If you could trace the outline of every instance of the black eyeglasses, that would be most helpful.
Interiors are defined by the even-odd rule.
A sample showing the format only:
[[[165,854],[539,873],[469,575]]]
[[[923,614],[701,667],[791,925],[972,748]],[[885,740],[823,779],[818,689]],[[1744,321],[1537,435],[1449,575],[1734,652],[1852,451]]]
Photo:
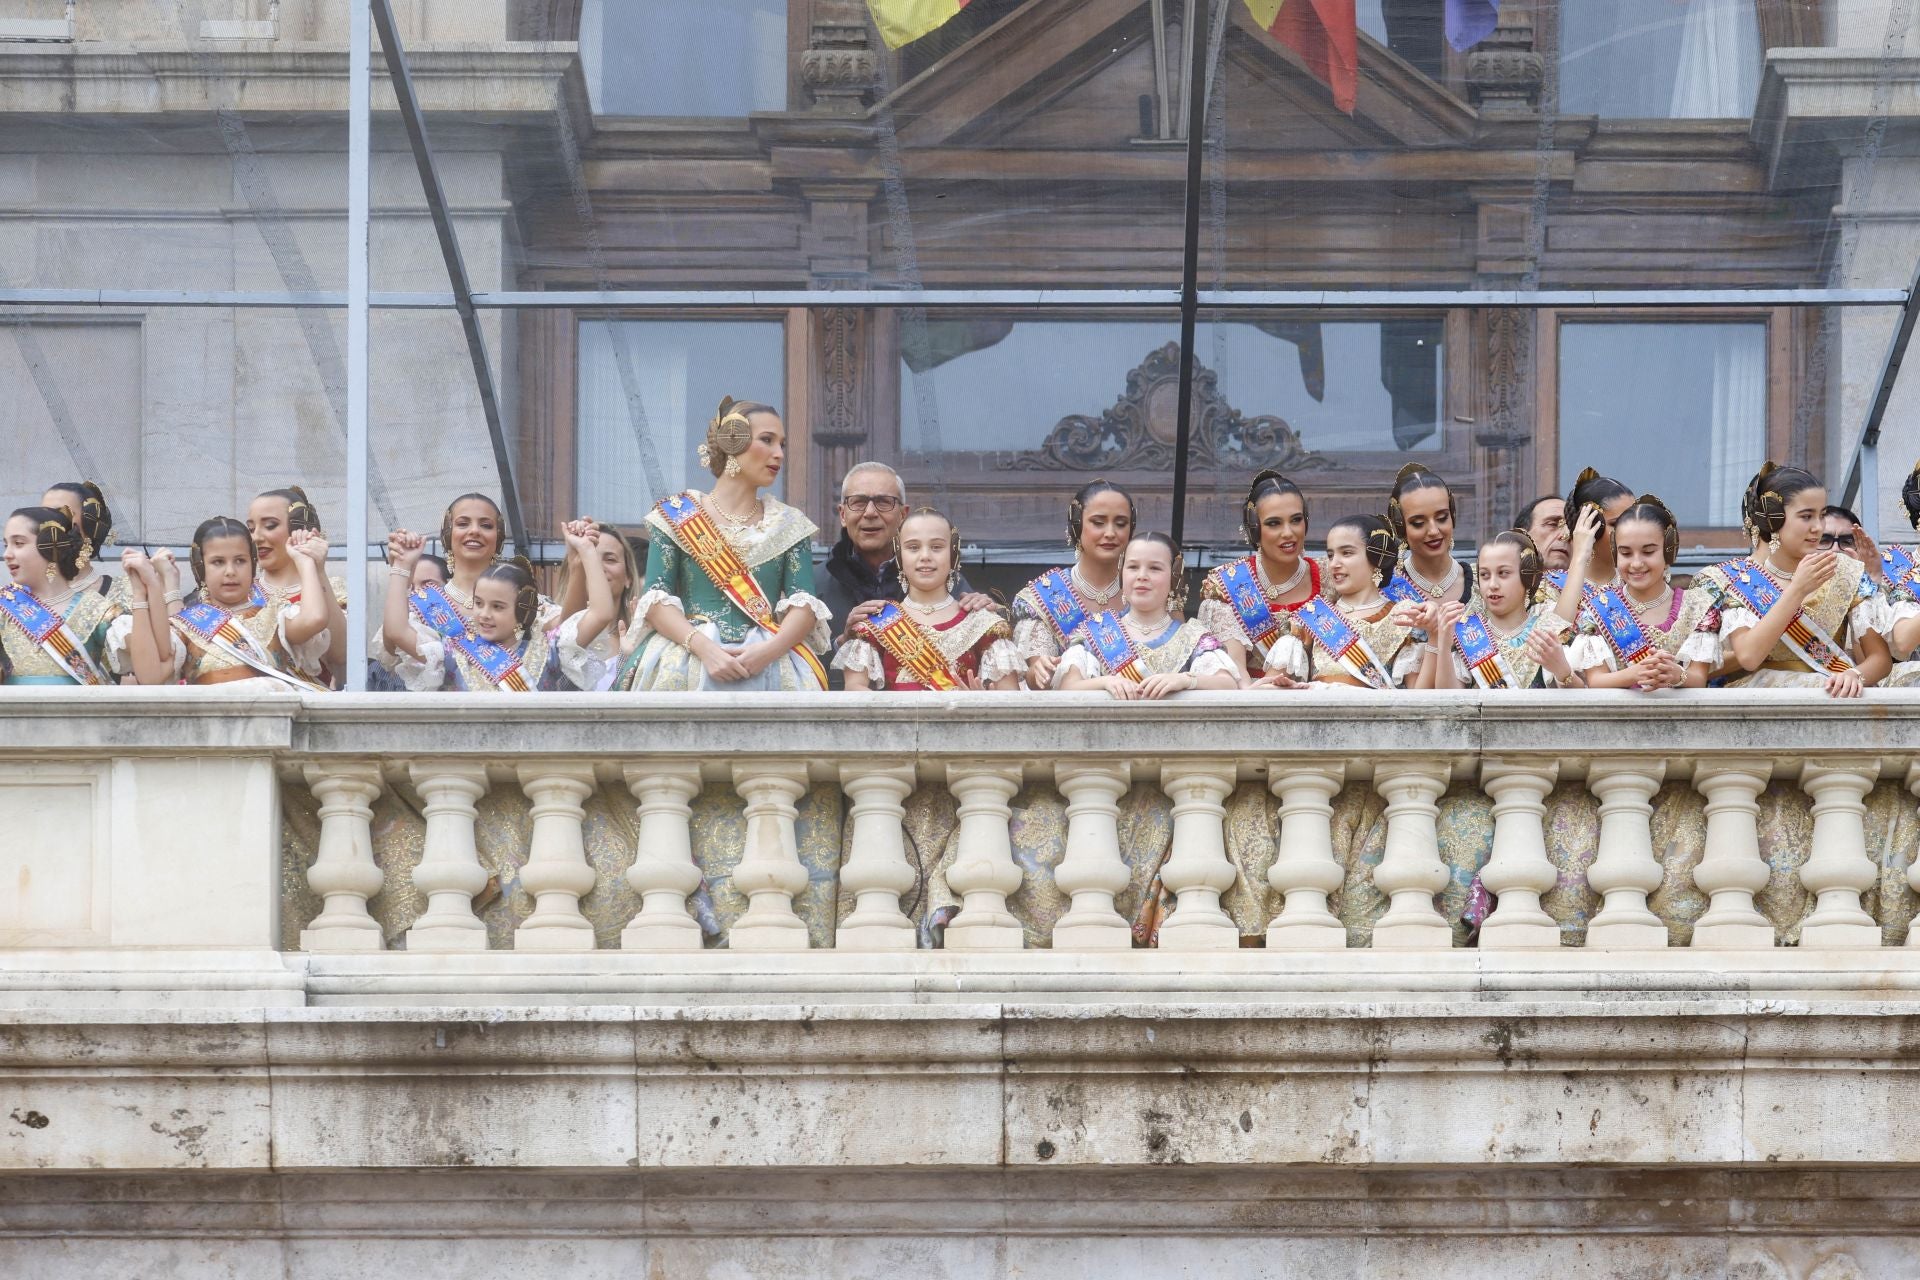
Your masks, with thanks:
[[[888,495],[866,495],[855,494],[843,496],[842,505],[849,511],[857,512],[869,507],[883,515],[890,514],[902,505],[902,499]]]
[[[1836,547],[1850,551],[1856,549],[1856,536],[1851,533],[1838,534],[1824,533],[1820,536],[1818,546],[1824,549]]]

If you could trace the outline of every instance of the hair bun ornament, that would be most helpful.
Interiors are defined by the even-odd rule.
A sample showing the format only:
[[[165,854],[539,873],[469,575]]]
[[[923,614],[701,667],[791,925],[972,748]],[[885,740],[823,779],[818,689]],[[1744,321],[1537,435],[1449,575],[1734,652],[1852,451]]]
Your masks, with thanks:
[[[1578,475],[1575,482],[1576,489],[1602,477],[1594,466],[1586,466]]]
[[[1423,474],[1432,474],[1431,470],[1424,464],[1417,462],[1410,462],[1403,465],[1396,474],[1394,487],[1398,487],[1412,476]]]
[[[733,408],[738,402],[731,395],[722,399],[714,417],[710,420],[706,443],[711,447],[702,462],[710,467],[713,449],[730,458],[745,451],[751,441],[752,429],[747,415]]]

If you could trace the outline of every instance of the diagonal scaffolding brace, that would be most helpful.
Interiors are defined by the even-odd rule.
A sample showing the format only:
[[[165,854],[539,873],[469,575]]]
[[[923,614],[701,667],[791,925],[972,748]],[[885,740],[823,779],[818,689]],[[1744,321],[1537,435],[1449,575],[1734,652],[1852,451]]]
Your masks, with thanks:
[[[431,218],[450,279],[454,306],[462,323],[503,492],[503,510],[516,551],[525,555],[529,545],[511,454],[505,437],[495,379],[464,260],[433,159],[424,118],[414,87],[389,0],[370,0],[372,16],[384,53],[390,81],[416,164]]]

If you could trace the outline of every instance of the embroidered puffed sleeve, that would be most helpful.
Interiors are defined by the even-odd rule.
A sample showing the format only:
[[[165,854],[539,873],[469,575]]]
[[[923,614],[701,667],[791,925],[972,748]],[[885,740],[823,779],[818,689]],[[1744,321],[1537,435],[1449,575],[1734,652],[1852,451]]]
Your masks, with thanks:
[[[1724,662],[1725,648],[1723,636],[1724,619],[1722,609],[1724,598],[1718,590],[1708,587],[1695,586],[1689,590],[1701,593],[1705,598],[1705,605],[1695,626],[1683,642],[1676,656],[1683,663],[1699,663],[1716,670]]]
[[[295,603],[282,608],[274,619],[274,641],[280,651],[288,656],[293,666],[301,673],[316,678],[320,676],[329,644],[330,630],[324,627],[306,641],[297,645],[290,642],[286,631],[287,623],[301,615],[303,604]]]
[[[1199,637],[1185,667],[1186,673],[1201,678],[1221,673],[1238,678],[1238,672],[1217,639],[1210,633]]]
[[[1008,624],[998,621],[983,637],[978,672],[981,681],[990,685],[1009,676],[1024,676],[1025,662],[1010,638],[1011,633]]]
[[[1882,634],[1892,643],[1894,628],[1901,623],[1920,616],[1920,599],[1916,599],[1912,588],[1904,585],[1886,588],[1886,610],[1883,618],[1886,628]],[[1904,660],[1910,655],[1894,654],[1896,660]]]
[[[837,651],[830,665],[834,669],[844,671],[860,671],[866,675],[871,689],[880,690],[885,688],[884,668],[881,656],[877,648],[867,640],[857,637],[850,637]]]
[[[147,625],[144,610],[118,615],[107,625],[103,651],[103,664],[113,676],[120,677],[133,674],[130,639],[134,625]],[[181,678],[186,655],[185,650],[178,637],[169,631],[170,653],[162,656],[170,672],[170,680],[176,682]]]
[[[1885,637],[1891,633],[1893,607],[1886,593],[1880,590],[1870,577],[1863,573],[1847,616],[1845,643],[1856,645],[1870,632]]]
[[[1599,625],[1590,614],[1582,613],[1578,633],[1566,647],[1569,663],[1574,671],[1581,672],[1603,667],[1612,670],[1616,669],[1614,656],[1611,648],[1599,632]]]
[[[832,648],[831,610],[814,592],[815,583],[810,540],[803,537],[784,553],[781,572],[782,593],[774,608],[775,617],[783,620],[790,608],[806,608],[814,614],[814,623],[802,642],[815,652],[824,655]]]
[[[1062,656],[1062,649],[1051,623],[1044,614],[1033,589],[1030,585],[1016,594],[1012,606],[1012,630],[1014,646],[1023,662],[1038,657],[1057,658]]]
[[[1087,680],[1100,679],[1107,674],[1100,662],[1086,645],[1077,642],[1068,646],[1061,654],[1053,676],[1052,687],[1058,689],[1062,687],[1063,677],[1070,670]]]
[[[1406,684],[1418,671],[1421,665],[1422,647],[1420,643],[1415,643],[1410,633],[1408,640],[1399,647],[1389,666],[1389,675],[1395,686],[1404,688]]]

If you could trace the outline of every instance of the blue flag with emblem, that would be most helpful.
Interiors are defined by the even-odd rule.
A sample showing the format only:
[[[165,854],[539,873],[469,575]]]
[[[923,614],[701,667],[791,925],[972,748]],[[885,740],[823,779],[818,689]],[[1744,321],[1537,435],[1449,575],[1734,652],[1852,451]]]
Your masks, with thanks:
[[[1640,660],[1654,647],[1652,639],[1640,625],[1637,616],[1615,588],[1610,587],[1586,593],[1585,605],[1597,622],[1603,635],[1622,669]]]
[[[1882,548],[1880,553],[1883,567],[1890,581],[1899,585],[1908,585],[1920,579],[1920,562],[1916,562],[1913,552],[1901,546],[1890,545]]]
[[[1296,614],[1296,618],[1347,673],[1370,687],[1383,690],[1392,688],[1391,678],[1365,640],[1337,608],[1323,600],[1316,598],[1307,602]]]
[[[1514,685],[1511,674],[1500,654],[1498,644],[1479,615],[1472,613],[1455,625],[1455,645],[1477,684],[1484,689],[1510,688]]]
[[[1138,666],[1138,656],[1124,626],[1116,615],[1110,612],[1102,612],[1088,617],[1084,626],[1089,645],[1099,657],[1108,672],[1137,683],[1144,677]]]
[[[1243,630],[1249,639],[1257,646],[1267,646],[1280,628],[1282,616],[1268,601],[1259,584],[1251,556],[1220,566],[1221,582]]]
[[[1061,642],[1065,643],[1087,621],[1086,616],[1073,589],[1067,571],[1055,568],[1034,580],[1032,586],[1036,596]]]

